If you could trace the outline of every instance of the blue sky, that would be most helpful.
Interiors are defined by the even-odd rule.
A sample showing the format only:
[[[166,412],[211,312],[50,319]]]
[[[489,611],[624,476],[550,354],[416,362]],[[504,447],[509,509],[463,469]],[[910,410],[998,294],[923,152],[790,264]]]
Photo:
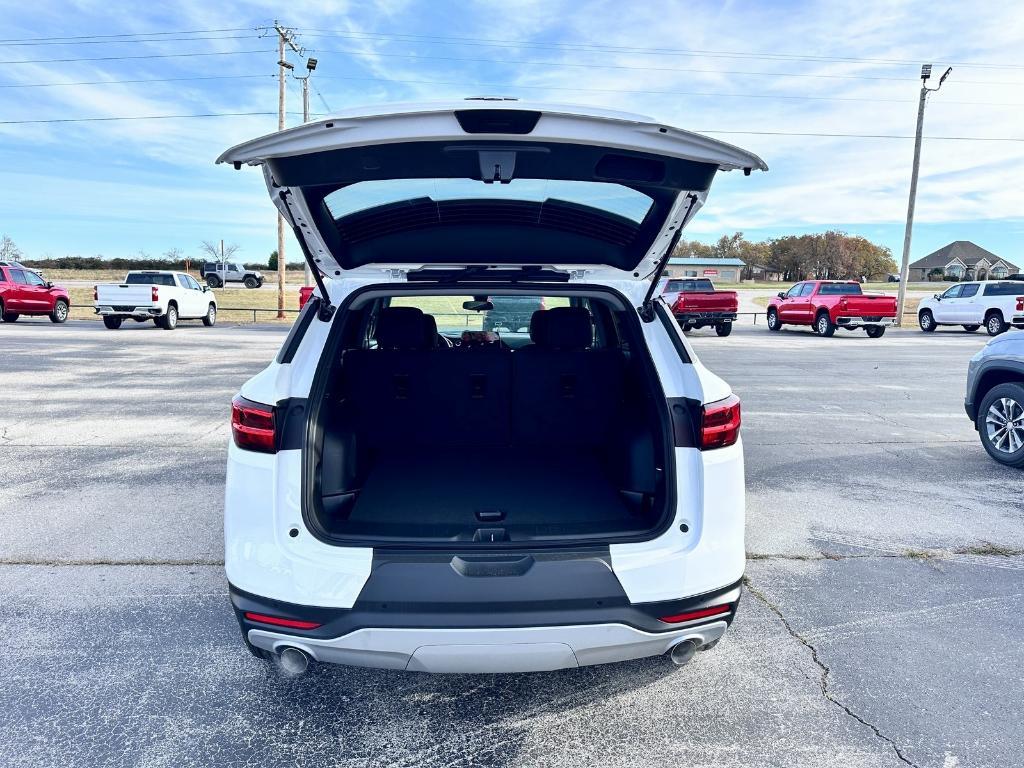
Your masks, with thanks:
[[[220,113],[273,113],[276,109],[276,41],[253,30],[280,18],[319,61],[311,103],[314,114],[365,104],[497,94],[564,103],[592,104],[648,114],[666,123],[711,134],[759,153],[772,168],[768,174],[722,174],[689,235],[706,241],[739,229],[754,239],[835,227],[866,236],[901,253],[913,141],[901,139],[752,135],[736,132],[909,135],[914,131],[920,61],[955,67],[949,80],[929,102],[924,135],[1024,139],[1024,14],[1011,3],[879,2],[875,0],[770,3],[529,1],[479,2],[207,2],[124,3],[117,0],[27,3],[0,0],[5,43],[0,45],[0,175],[7,193],[0,200],[0,232],[10,235],[28,256],[160,254],[173,247],[195,255],[202,239],[236,242],[245,261],[263,261],[275,245],[275,220],[259,172],[212,165],[226,146],[276,129],[275,114],[179,119],[36,123],[9,121]],[[935,138],[925,141],[913,251],[914,259],[954,239],[972,240],[999,254],[1024,263],[1024,184],[1020,179],[1024,141],[955,141]],[[289,87],[289,125],[301,121],[300,85]],[[50,44],[37,38],[123,35]],[[125,42],[153,32],[167,33],[148,42]]]

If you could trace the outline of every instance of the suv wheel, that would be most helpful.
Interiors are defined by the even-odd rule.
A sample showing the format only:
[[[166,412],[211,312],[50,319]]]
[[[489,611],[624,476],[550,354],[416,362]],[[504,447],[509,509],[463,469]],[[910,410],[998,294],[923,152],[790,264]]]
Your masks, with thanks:
[[[121,327],[122,321],[122,317],[112,316],[104,316],[103,319],[104,326],[108,329],[115,330]]]
[[[966,332],[971,333],[976,332],[981,325],[973,324],[966,324],[962,326]]]
[[[997,311],[993,311],[986,319],[985,325],[988,336],[996,336],[1004,332],[1008,329],[1008,325],[1004,321],[1002,315]]]
[[[56,301],[53,311],[52,311],[49,316],[52,322],[58,324],[64,323],[68,319],[69,311],[69,306],[68,302],[62,299]]]
[[[256,278],[251,276],[246,276],[243,281],[246,288],[250,289],[254,289],[258,287],[258,282]]]
[[[782,326],[777,310],[770,308],[767,312],[767,323],[769,331],[777,331],[781,330]]]
[[[160,326],[166,330],[173,330],[176,328],[178,321],[178,311],[176,305],[172,304],[169,304],[166,312],[161,319]]]
[[[815,320],[814,329],[817,334],[824,337],[830,337],[834,335],[836,328],[827,312],[821,312]]]
[[[981,402],[976,423],[983,446],[991,457],[1002,464],[1017,468],[1024,468],[1024,385],[1017,383],[1005,383],[996,386],[987,393]]]
[[[919,313],[919,325],[922,331],[927,332],[934,332],[936,328],[936,324],[932,312],[929,310],[924,310]]]
[[[220,281],[215,275],[207,276],[206,281],[207,285],[211,288],[216,288],[220,287]]]
[[[213,327],[216,321],[217,310],[215,305],[211,303],[209,306],[207,314],[203,318],[203,324],[208,327]]]

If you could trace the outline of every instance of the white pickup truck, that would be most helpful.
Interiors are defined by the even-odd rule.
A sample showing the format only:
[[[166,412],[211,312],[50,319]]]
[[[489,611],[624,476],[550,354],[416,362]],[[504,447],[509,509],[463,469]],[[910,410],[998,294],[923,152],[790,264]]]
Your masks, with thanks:
[[[180,319],[202,319],[204,326],[213,326],[216,320],[217,302],[213,292],[186,273],[169,271],[132,271],[127,274],[123,284],[96,284],[94,291],[95,312],[103,318],[104,325],[109,329],[117,329],[127,317],[141,323],[151,318],[157,326],[173,331]]]

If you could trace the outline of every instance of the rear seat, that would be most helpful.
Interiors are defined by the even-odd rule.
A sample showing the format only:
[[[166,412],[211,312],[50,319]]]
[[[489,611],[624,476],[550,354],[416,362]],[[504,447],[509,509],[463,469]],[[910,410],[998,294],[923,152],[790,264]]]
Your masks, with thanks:
[[[534,343],[517,351],[513,357],[513,385],[514,439],[521,444],[584,446],[598,444],[606,440],[620,409],[624,385],[624,360],[619,350],[593,348],[593,328],[590,311],[582,307],[560,307],[534,312],[531,321],[531,338]]]
[[[377,349],[350,349],[343,358],[347,391],[361,443],[378,450],[436,446],[464,446],[471,448],[516,445],[584,446],[598,443],[606,439],[622,398],[624,362],[618,350],[592,349],[593,332],[588,309],[564,307],[535,312],[530,326],[534,345],[516,351],[483,349],[465,350],[438,349],[434,319],[413,307],[393,307],[380,310],[376,329]]]

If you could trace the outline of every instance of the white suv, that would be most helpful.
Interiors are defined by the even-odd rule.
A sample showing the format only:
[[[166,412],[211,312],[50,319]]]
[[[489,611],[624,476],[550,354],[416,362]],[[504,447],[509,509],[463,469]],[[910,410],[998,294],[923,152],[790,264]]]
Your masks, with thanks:
[[[733,146],[627,114],[468,100],[456,106],[408,106],[377,114],[351,113],[257,139],[228,150],[218,162],[262,166],[270,194],[305,252],[319,285],[273,363],[243,386],[233,403],[225,502],[226,574],[244,641],[255,654],[296,672],[316,661],[434,672],[504,672],[548,670],[670,653],[679,664],[718,641],[736,614],[744,565],[744,484],[739,402],[727,384],[702,366],[654,289],[680,233],[703,202],[717,170],[767,170],[761,159]],[[527,327],[487,317],[504,296],[533,307]]]
[[[926,332],[933,332],[939,325],[959,325],[969,332],[973,332],[983,325],[990,336],[1000,335],[1011,327],[1024,328],[1024,283],[1006,280],[957,283],[942,293],[921,301],[918,308],[919,327]]]

